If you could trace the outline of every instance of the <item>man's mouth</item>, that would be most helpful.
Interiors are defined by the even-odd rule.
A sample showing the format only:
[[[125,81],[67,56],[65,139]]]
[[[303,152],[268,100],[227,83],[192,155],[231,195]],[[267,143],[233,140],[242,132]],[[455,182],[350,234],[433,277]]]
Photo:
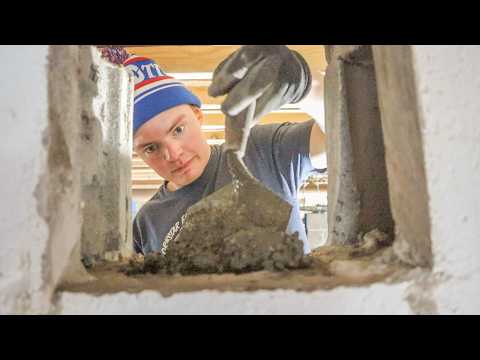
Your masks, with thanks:
[[[178,174],[187,169],[192,162],[195,157],[192,157],[192,158],[180,167],[179,167],[172,171],[172,174]]]

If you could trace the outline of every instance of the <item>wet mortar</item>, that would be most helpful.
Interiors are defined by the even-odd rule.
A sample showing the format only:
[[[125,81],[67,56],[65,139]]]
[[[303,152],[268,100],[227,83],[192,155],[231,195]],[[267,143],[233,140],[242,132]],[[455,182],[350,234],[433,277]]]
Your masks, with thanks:
[[[191,238],[185,237],[172,243],[166,255],[159,253],[147,254],[143,259],[131,260],[124,272],[129,275],[142,273],[181,274],[222,273],[242,273],[261,270],[278,271],[305,268],[311,266],[311,259],[303,255],[303,244],[296,234],[292,235],[266,228],[254,227],[246,230],[241,230],[223,239],[219,234],[214,232],[203,238],[196,236]]]
[[[356,245],[348,246],[324,246],[315,250],[307,256],[303,255],[303,244],[296,234],[290,235],[270,229],[253,228],[248,230],[242,230],[224,239],[216,233],[212,233],[204,238],[198,236],[190,238],[184,236],[180,242],[174,242],[166,256],[160,253],[154,253],[132,259],[127,264],[120,267],[120,271],[129,276],[140,276],[148,274],[167,275],[190,275],[232,273],[238,274],[266,270],[270,272],[283,272],[287,270],[301,270],[305,273],[313,273],[328,277],[340,275],[350,277],[368,278],[382,274],[393,267],[402,266],[393,253],[389,237],[376,229],[364,235],[359,237],[360,242]],[[204,215],[208,216],[206,210]]]
[[[304,256],[303,243],[299,238],[297,233],[291,234],[286,233],[292,207],[290,204],[268,189],[250,174],[238,156],[232,152],[227,152],[227,158],[233,181],[188,209],[185,222],[177,237],[169,243],[165,253],[148,254],[140,264],[132,263],[125,273],[130,274],[141,272],[172,274],[227,273],[225,272],[242,273],[261,270],[276,271],[306,268],[311,265],[310,259]]]

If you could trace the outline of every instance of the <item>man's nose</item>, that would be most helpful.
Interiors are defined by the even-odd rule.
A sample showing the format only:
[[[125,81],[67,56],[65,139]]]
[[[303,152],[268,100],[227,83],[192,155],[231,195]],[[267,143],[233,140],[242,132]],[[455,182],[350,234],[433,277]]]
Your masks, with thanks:
[[[173,162],[177,160],[181,156],[182,152],[181,147],[177,144],[166,144],[164,147],[164,159],[167,161]]]

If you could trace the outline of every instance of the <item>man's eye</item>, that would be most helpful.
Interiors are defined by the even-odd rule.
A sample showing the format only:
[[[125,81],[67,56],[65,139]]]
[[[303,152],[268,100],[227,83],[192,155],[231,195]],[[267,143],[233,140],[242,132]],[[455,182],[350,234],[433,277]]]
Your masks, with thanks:
[[[182,125],[177,127],[174,129],[174,135],[179,136],[177,135],[181,135],[184,132],[185,128],[185,127],[186,126]]]
[[[152,144],[147,146],[143,150],[145,154],[150,154],[154,152],[158,149],[158,146],[156,144]]]

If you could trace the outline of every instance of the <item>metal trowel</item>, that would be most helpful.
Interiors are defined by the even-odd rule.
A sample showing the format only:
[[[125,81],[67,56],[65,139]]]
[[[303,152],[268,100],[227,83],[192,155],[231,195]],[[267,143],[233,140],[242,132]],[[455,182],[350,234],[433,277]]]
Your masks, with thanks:
[[[227,115],[225,132],[226,140],[224,148],[229,170],[233,178],[232,182],[196,203],[188,209],[186,222],[189,222],[190,231],[199,234],[215,231],[221,231],[219,235],[225,238],[241,230],[247,230],[254,227],[268,228],[273,231],[286,231],[288,225],[292,207],[289,203],[270,190],[254,177],[249,171],[242,160],[251,128],[254,124],[255,104],[252,104],[234,119]],[[206,210],[211,217],[206,222]]]

